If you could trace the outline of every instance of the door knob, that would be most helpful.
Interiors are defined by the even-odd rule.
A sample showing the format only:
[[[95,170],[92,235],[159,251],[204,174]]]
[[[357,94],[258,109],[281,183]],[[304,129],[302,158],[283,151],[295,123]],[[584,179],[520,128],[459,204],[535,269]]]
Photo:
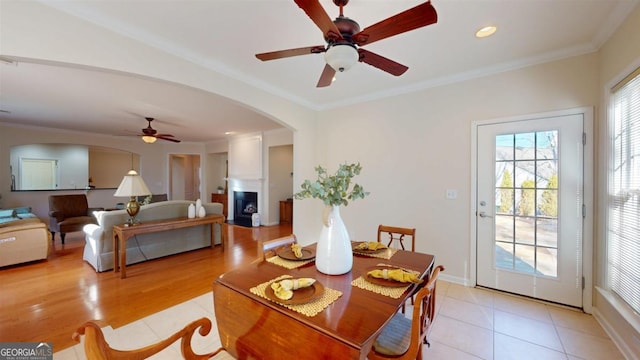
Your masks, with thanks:
[[[493,218],[493,216],[487,215],[484,211],[480,211],[478,214],[480,217],[485,218]]]

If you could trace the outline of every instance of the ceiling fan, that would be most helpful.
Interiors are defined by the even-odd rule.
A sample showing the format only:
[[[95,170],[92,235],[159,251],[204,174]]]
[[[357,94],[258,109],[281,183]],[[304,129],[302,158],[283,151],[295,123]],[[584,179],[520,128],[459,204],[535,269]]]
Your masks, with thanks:
[[[155,119],[150,117],[145,118],[148,122],[148,126],[142,129],[142,134],[139,135],[145,143],[154,143],[158,139],[179,143],[182,140],[175,139],[173,135],[169,134],[158,134],[156,130],[151,127],[151,122]]]
[[[256,54],[257,58],[264,61],[309,54],[325,53],[326,64],[316,87],[325,87],[330,85],[337,70],[341,72],[349,69],[357,61],[365,63],[398,77],[408,70],[408,67],[359,47],[405,32],[436,23],[437,19],[436,11],[429,1],[397,14],[368,27],[361,31],[357,22],[343,15],[343,8],[350,0],[332,0],[340,9],[339,17],[332,21],[318,0],[293,0],[301,8],[322,31],[327,45],[320,45]]]

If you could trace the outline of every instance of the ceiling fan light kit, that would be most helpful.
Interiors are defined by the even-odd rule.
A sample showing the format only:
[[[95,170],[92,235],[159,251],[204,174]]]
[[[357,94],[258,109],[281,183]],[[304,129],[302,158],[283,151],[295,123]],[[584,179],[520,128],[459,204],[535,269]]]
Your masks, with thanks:
[[[143,141],[144,142],[150,144],[156,143],[157,139],[156,137],[144,135],[144,136],[141,137]]]
[[[356,49],[352,45],[346,44],[339,44],[331,46],[326,52],[324,56],[326,63],[330,66],[335,70],[341,72],[345,71],[352,67],[359,59],[359,55]]]
[[[361,30],[357,22],[343,15],[343,7],[348,4],[349,0],[333,0],[334,4],[340,8],[339,15],[335,20],[331,19],[318,0],[293,0],[302,9],[322,32],[326,43],[325,47],[320,45],[255,54],[258,59],[266,61],[295,56],[324,53],[326,63],[316,87],[325,87],[331,84],[336,71],[342,72],[347,70],[358,61],[363,62],[395,76],[400,76],[409,68],[382,56],[366,50],[361,47],[377,41],[432,24],[437,23],[437,12],[429,0],[421,4],[392,16]]]

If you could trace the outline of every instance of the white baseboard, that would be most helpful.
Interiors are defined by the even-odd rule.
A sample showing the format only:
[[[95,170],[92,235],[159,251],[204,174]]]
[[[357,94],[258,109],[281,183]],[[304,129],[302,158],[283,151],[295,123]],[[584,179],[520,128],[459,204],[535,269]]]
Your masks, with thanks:
[[[461,285],[466,286],[471,286],[471,285],[467,279],[460,277],[453,276],[449,275],[444,272],[441,272],[439,276],[441,280]]]
[[[640,342],[640,332],[638,329],[637,314],[630,311],[623,305],[618,303],[621,301],[617,299],[611,294],[602,288],[596,287],[596,294],[603,303],[593,307],[593,315],[596,320],[602,327],[627,360],[640,360],[640,354],[637,350]],[[614,318],[608,319],[607,313],[613,314]],[[615,318],[619,316],[620,322]],[[609,311],[606,307],[610,307]]]

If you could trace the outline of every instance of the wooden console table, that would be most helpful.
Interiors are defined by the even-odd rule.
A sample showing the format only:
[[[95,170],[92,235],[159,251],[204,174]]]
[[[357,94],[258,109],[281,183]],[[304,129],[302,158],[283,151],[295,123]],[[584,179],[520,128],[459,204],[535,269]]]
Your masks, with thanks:
[[[114,272],[120,271],[120,276],[123,280],[126,276],[126,244],[127,240],[135,235],[157,232],[209,224],[211,225],[211,248],[215,246],[214,240],[215,236],[215,223],[222,225],[226,219],[223,215],[215,214],[211,214],[201,218],[195,218],[191,219],[184,217],[178,218],[149,221],[132,226],[118,225],[113,225]],[[224,252],[225,246],[224,233],[221,226],[221,245]]]

